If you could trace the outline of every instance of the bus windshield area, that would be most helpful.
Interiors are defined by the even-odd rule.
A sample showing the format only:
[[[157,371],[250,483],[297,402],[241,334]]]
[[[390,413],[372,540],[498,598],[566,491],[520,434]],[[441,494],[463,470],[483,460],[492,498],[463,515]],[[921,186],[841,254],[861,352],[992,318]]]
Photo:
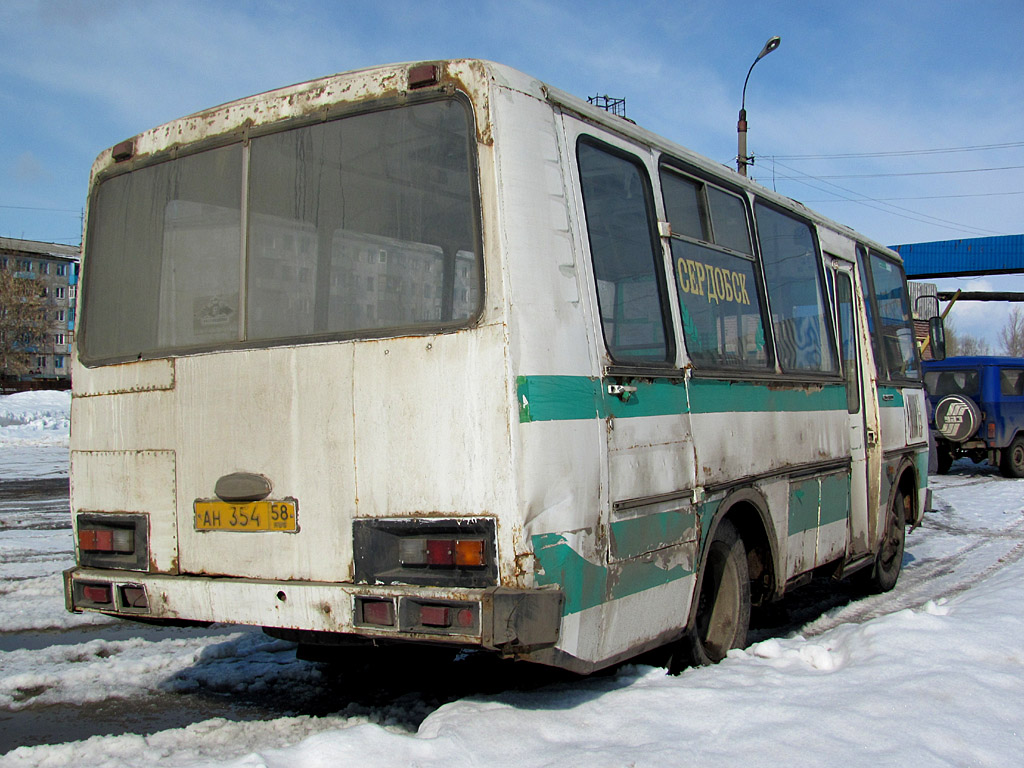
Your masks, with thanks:
[[[398,331],[465,326],[479,311],[482,281],[473,123],[468,107],[461,99],[447,98],[358,114],[254,137],[249,141],[196,152],[112,176],[99,184],[90,208],[80,354],[85,364],[108,363],[248,344],[293,343],[298,340],[384,335]]]

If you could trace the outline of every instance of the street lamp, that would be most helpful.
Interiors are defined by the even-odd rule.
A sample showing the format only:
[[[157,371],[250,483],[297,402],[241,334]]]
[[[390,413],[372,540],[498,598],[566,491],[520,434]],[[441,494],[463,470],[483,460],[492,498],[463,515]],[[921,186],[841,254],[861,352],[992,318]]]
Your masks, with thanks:
[[[747,146],[746,142],[747,126],[745,103],[745,94],[750,75],[755,65],[764,57],[779,47],[781,41],[779,36],[773,36],[766,43],[750,67],[744,83],[737,127],[738,137],[737,171],[743,176],[747,177],[747,166],[753,163],[753,158],[747,155]]]

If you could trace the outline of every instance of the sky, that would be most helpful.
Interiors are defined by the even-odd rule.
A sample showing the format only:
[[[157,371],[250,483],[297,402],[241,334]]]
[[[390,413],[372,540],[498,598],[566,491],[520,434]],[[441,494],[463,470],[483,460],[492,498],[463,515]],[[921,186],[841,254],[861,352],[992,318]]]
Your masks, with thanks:
[[[1017,0],[954,1],[880,0],[838,4],[829,0],[650,2],[646,0],[449,0],[441,4],[418,1],[280,0],[3,0],[0,11],[0,236],[78,245],[91,163],[101,150],[148,128],[227,101],[336,72],[392,62],[471,57],[500,61],[580,97],[602,94],[626,99],[627,116],[643,126],[728,166],[735,163],[737,114],[746,72],[769,37],[780,35],[781,46],[757,64],[747,85],[748,149],[756,158],[751,177],[882,243],[893,245],[1024,232],[1024,61],[1024,2]],[[1006,307],[974,304],[956,310],[960,331],[992,336]],[[965,280],[970,290],[1024,290],[1024,277]]]

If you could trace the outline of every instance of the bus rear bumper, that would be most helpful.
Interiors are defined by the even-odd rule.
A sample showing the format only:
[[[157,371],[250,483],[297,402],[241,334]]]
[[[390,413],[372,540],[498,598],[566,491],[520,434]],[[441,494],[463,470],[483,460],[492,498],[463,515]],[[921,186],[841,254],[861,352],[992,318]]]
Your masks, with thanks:
[[[159,622],[225,623],[355,635],[370,638],[426,641],[478,646],[507,653],[520,653],[557,644],[564,600],[561,589],[524,590],[504,587],[464,588],[285,581],[134,573],[77,567],[64,571],[65,603],[70,612],[92,611],[125,618]]]

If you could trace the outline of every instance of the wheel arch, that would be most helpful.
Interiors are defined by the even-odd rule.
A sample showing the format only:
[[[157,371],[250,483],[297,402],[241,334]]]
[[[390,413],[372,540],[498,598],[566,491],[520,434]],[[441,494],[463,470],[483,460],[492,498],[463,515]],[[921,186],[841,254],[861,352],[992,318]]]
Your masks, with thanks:
[[[895,466],[893,473],[893,480],[890,485],[885,509],[888,510],[895,503],[897,493],[901,494],[910,500],[910,506],[907,512],[906,524],[914,526],[918,525],[923,514],[919,491],[921,486],[918,468],[910,456],[903,455]]]
[[[783,571],[779,566],[779,546],[766,497],[755,487],[743,487],[731,491],[720,504],[704,535],[694,590],[694,594],[699,594],[702,585],[709,543],[713,541],[718,527],[725,520],[729,520],[739,534],[747,554],[748,573],[750,581],[752,604],[759,605],[777,598],[783,593],[785,586]],[[691,609],[688,625],[692,625],[696,613]]]

